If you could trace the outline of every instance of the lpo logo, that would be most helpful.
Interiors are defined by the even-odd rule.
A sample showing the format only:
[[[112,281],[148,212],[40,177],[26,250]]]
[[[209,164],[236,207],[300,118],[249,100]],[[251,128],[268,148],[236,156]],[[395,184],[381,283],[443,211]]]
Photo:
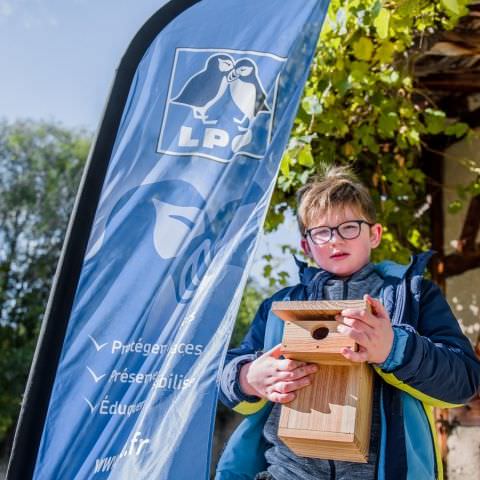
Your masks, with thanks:
[[[159,153],[190,156],[194,155],[225,163],[231,161],[235,155],[243,155],[258,159],[264,156],[271,139],[278,82],[282,65],[286,59],[273,54],[251,51],[178,48],[176,52],[169,88],[168,96],[157,149]]]

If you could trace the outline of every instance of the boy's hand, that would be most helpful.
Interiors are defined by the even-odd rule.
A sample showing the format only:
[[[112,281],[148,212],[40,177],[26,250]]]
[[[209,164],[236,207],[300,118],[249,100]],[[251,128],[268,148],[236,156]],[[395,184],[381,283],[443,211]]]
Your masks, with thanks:
[[[288,359],[280,359],[281,353],[281,344],[279,344],[255,360],[242,366],[240,373],[240,387],[243,392],[248,395],[253,395],[279,403],[286,403],[291,401],[296,397],[295,391],[308,385],[311,383],[311,376],[317,369],[317,365]]]
[[[350,348],[343,348],[341,352],[344,357],[355,362],[383,363],[389,355],[392,347],[394,335],[389,316],[382,304],[368,295],[364,295],[364,299],[371,307],[371,312],[366,309],[346,309],[342,311],[341,316],[337,316],[337,320],[343,324],[338,327],[338,331],[347,335],[358,343],[359,347],[359,351],[355,352]]]

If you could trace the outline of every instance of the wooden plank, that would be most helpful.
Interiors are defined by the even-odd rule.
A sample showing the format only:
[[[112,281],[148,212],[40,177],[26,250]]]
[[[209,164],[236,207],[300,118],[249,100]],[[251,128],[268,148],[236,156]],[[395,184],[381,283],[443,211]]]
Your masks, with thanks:
[[[359,448],[365,455],[368,455],[370,440],[372,413],[373,397],[374,375],[372,367],[366,363],[361,363],[359,366],[360,370],[359,372],[360,382],[359,380],[358,396],[359,400],[357,414],[355,421],[355,425],[354,429]]]
[[[342,348],[349,347],[356,351],[358,347],[355,341],[346,335],[337,331],[339,323],[334,321],[299,321],[285,321],[284,335],[282,343],[282,353],[285,357],[303,361],[327,364],[352,364],[352,362],[345,358],[341,353]]]
[[[366,302],[363,300],[345,300],[341,301],[301,301],[273,302],[272,307],[273,313],[283,320],[287,321],[300,320],[334,320],[334,316],[347,308],[366,308]]]
[[[331,442],[345,443],[345,446],[353,444],[355,437],[353,433],[345,434],[344,432],[343,434],[335,432],[322,432],[313,430],[309,430],[288,428],[279,428],[278,433],[279,438],[284,439],[284,438],[301,439],[321,440]]]
[[[360,463],[368,463],[368,454],[364,454],[355,443],[355,439],[353,443],[312,440],[310,439],[305,439],[285,438],[284,442],[288,447],[298,455],[303,457],[324,459],[328,460],[349,461]]]

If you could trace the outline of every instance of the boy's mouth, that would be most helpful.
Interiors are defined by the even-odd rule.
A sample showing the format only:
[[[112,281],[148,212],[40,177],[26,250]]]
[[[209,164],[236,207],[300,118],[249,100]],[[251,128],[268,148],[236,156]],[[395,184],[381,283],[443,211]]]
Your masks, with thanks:
[[[350,254],[343,252],[338,252],[331,255],[330,258],[339,259],[345,258]]]

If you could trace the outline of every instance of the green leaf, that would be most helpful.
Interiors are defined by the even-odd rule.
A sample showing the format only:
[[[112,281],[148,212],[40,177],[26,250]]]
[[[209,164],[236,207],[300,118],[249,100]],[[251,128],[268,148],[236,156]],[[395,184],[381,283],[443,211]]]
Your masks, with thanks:
[[[449,135],[453,135],[457,138],[461,138],[462,137],[468,132],[469,128],[470,128],[468,124],[460,122],[450,125],[448,125],[445,129],[445,134]]]
[[[454,200],[456,201],[452,201],[448,206],[448,212],[451,214],[455,214],[462,210],[463,206],[463,203],[459,200]]]
[[[403,0],[402,2],[398,2],[398,6],[396,9],[395,13],[401,17],[415,15],[419,7],[419,3],[418,0]]]
[[[351,71],[351,79],[354,81],[361,82],[368,73],[369,69],[369,64],[365,62],[361,62],[355,61],[357,62],[352,62],[350,69]]]
[[[384,42],[383,42],[376,52],[375,59],[379,61],[381,63],[391,63],[393,59],[393,56],[395,51],[395,47],[393,43],[388,41]]]
[[[402,79],[402,83],[405,88],[411,89],[413,85],[413,82],[412,77],[408,76]]]
[[[390,69],[380,74],[380,78],[383,82],[387,84],[392,85],[398,82],[400,77],[398,72],[395,70]]]
[[[420,140],[420,135],[418,131],[413,128],[412,128],[408,130],[406,136],[410,144],[410,145],[415,146],[419,144]]]
[[[314,115],[322,113],[323,110],[318,97],[317,95],[312,95],[310,96],[304,97],[302,101],[302,107],[306,113],[310,115]]]
[[[303,166],[308,167],[312,167],[314,164],[314,160],[311,152],[311,148],[309,144],[301,150],[298,156],[298,163]]]
[[[268,278],[269,277],[271,276],[273,268],[272,265],[268,264],[267,263],[264,267],[263,272],[264,277]]]
[[[452,12],[457,15],[461,14],[460,13],[460,8],[457,0],[441,0],[441,2],[446,9]]]
[[[409,233],[408,237],[408,241],[416,248],[420,248],[422,239],[422,236],[418,229],[413,228]]]
[[[382,8],[382,0],[376,0],[372,6],[371,9],[371,13],[374,18],[376,18]]]
[[[476,181],[478,182],[474,182],[470,187],[470,191],[472,196],[476,196],[480,194],[480,181]]]
[[[398,116],[395,112],[391,112],[387,113],[382,113],[379,118],[378,125],[379,132],[385,136],[385,137],[389,138],[393,137],[393,136],[399,125],[399,121]]]
[[[281,164],[280,166],[280,170],[283,175],[287,177],[288,176],[290,172],[290,168],[291,158],[288,152],[285,152],[282,158]]]
[[[353,52],[356,58],[360,60],[368,61],[371,59],[374,48],[373,42],[367,37],[363,37],[353,44]]]
[[[427,131],[432,134],[438,134],[444,131],[445,127],[445,123],[446,117],[445,113],[439,110],[436,110],[429,108],[425,110],[425,119]]]
[[[386,39],[388,37],[390,18],[390,12],[388,9],[382,8],[379,13],[379,14],[374,21],[374,25],[377,31],[378,36],[382,39]]]

